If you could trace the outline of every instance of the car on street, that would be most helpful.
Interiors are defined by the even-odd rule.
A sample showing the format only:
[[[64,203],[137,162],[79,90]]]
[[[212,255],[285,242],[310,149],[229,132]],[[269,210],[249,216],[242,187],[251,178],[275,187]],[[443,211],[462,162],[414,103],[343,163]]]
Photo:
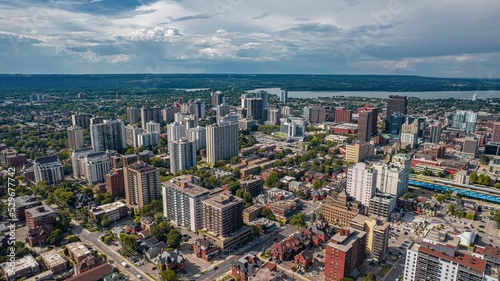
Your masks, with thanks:
[[[214,266],[213,271],[214,269],[214,271],[218,269],[218,266]]]
[[[142,276],[138,274],[136,276],[138,279],[142,279]]]

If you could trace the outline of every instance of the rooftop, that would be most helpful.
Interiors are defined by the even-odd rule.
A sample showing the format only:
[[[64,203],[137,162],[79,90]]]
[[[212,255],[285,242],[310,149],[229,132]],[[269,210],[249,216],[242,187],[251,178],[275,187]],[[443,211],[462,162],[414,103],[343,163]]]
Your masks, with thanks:
[[[173,179],[170,181],[162,182],[162,185],[166,187],[180,191],[192,197],[196,197],[208,194],[211,192],[207,189],[198,185],[194,184],[186,179],[177,180]]]
[[[66,248],[70,251],[76,256],[79,257],[87,255],[90,255],[91,252],[90,251],[83,243],[79,242],[74,242],[67,245]]]
[[[203,203],[211,206],[217,208],[222,209],[230,207],[241,204],[243,204],[243,199],[238,198],[233,196],[226,192],[225,192],[215,196],[203,200]]]
[[[59,265],[63,263],[66,263],[66,260],[54,249],[47,252],[40,254],[41,257],[43,261],[47,266],[52,267]]]
[[[114,202],[98,206],[99,207],[94,208],[91,210],[93,213],[104,212],[106,213],[109,212],[122,208],[126,206],[123,202],[119,201],[115,202]]]
[[[32,255],[28,254],[21,258],[16,259],[15,262],[15,271],[18,272],[23,270],[24,269],[32,268],[34,267],[38,267],[39,265],[35,259]],[[7,263],[4,263],[0,266],[4,269],[4,273],[5,272],[7,265]]]
[[[35,163],[42,164],[46,164],[50,163],[59,162],[59,160],[58,156],[54,155],[50,156],[39,157],[35,158]]]
[[[34,218],[51,214],[55,214],[55,212],[53,209],[46,205],[43,205],[35,207],[25,210],[26,213],[28,213]]]
[[[469,255],[458,252],[456,252],[455,256],[450,256],[443,253],[435,250],[431,248],[429,249],[424,247],[420,247],[419,252],[434,256],[466,266],[478,271],[484,272],[486,268],[486,260]]]
[[[355,228],[348,227],[344,227],[343,229],[332,238],[328,244],[331,247],[342,251],[345,252],[351,248],[355,242],[356,241],[366,235],[366,232],[354,229]],[[343,234],[343,230],[348,231],[348,235]]]

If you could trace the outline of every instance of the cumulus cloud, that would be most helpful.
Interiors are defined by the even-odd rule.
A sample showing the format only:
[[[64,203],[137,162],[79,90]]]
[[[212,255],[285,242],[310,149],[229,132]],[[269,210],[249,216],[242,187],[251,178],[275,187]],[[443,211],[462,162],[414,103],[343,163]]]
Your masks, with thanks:
[[[170,67],[161,71],[237,72],[314,73],[357,73],[410,74],[440,76],[468,76],[487,75],[500,76],[500,69],[496,66],[500,60],[500,42],[497,38],[499,6],[495,0],[482,0],[481,5],[465,0],[420,1],[400,0],[377,0],[369,1],[353,0],[335,1],[311,0],[306,3],[298,0],[256,1],[135,0],[113,1],[54,1],[20,0],[0,3],[0,72],[10,72],[13,67],[20,72],[45,72],[47,68],[29,62],[36,58],[42,61],[54,61],[53,67],[59,72],[92,72],[93,67],[97,72],[144,72],[154,61],[162,61]],[[13,48],[12,40],[17,48]]]

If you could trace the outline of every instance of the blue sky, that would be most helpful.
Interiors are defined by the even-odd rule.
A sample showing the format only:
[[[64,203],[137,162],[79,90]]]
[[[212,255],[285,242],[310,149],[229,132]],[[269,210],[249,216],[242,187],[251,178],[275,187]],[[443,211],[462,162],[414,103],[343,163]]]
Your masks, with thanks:
[[[307,0],[265,0],[173,0],[165,1],[143,0],[29,0],[8,1],[0,0],[0,73],[267,73],[372,74],[391,74],[477,78],[500,77],[500,22],[498,18],[500,6],[496,0],[412,0]]]

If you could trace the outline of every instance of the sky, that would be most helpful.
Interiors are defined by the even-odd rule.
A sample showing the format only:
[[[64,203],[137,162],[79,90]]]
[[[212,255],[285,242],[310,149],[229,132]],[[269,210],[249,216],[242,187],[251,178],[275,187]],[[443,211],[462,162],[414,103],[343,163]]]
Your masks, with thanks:
[[[0,73],[48,74],[53,73],[73,74],[94,73],[190,73],[349,74],[414,75],[440,77],[500,78],[500,5],[497,0],[306,0],[170,0],[166,1],[140,0],[0,0]]]

